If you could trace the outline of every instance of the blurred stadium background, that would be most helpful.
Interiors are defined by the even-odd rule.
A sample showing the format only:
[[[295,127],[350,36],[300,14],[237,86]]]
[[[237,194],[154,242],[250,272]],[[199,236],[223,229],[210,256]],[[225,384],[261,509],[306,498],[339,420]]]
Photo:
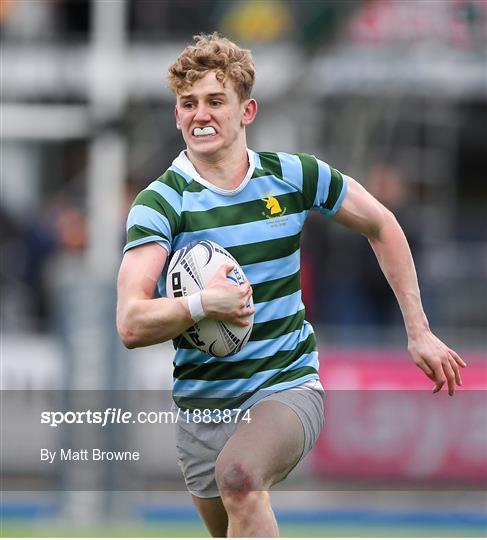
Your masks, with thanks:
[[[124,221],[133,196],[166,169],[183,144],[173,122],[173,99],[164,84],[166,69],[195,32],[217,30],[253,49],[258,71],[255,95],[261,106],[257,120],[247,133],[251,149],[311,152],[360,181],[397,214],[411,242],[431,327],[470,363],[463,390],[452,400],[419,391],[430,388],[408,359],[399,311],[364,239],[316,216],[310,216],[302,239],[303,291],[309,320],[315,325],[321,345],[322,381],[330,390],[327,417],[329,424],[314,451],[273,496],[284,536],[485,536],[487,419],[485,415],[487,299],[487,63],[487,3],[482,0],[301,0],[2,0],[0,4],[1,48],[1,201],[0,206],[1,390],[90,389],[170,389],[172,347],[165,345],[127,352],[119,345],[114,326],[115,283],[124,237]],[[185,492],[180,490],[172,440],[154,444],[146,491],[67,491],[59,470],[45,477],[34,460],[23,459],[22,446],[25,436],[51,437],[35,422],[12,429],[16,417],[2,418],[8,436],[15,432],[15,444],[2,442],[2,476],[30,491],[2,491],[2,535],[206,536]]]

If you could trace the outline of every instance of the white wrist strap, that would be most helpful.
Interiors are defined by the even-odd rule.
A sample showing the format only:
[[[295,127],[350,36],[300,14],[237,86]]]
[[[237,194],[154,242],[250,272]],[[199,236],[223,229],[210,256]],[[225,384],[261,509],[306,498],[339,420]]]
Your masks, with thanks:
[[[188,306],[192,320],[195,322],[202,320],[206,316],[203,308],[201,296],[201,291],[188,296],[187,298],[188,302]]]

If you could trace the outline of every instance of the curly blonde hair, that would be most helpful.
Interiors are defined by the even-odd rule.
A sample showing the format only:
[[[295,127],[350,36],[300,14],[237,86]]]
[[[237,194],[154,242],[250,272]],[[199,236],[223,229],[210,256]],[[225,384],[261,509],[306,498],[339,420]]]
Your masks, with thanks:
[[[250,98],[255,78],[255,65],[250,50],[241,48],[231,41],[215,32],[208,34],[199,34],[194,36],[195,44],[188,45],[183,51],[176,62],[170,66],[168,70],[167,81],[169,88],[177,95],[188,88],[196,81],[202,78],[210,71],[215,71],[217,80],[224,85],[227,78],[231,80],[241,101]]]

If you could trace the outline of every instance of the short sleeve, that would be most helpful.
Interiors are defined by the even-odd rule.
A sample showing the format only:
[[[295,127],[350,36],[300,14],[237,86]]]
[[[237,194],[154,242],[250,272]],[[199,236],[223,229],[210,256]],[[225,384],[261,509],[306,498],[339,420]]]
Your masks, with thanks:
[[[346,178],[337,170],[331,167],[326,163],[317,159],[318,171],[318,179],[315,199],[313,204],[313,208],[318,210],[326,216],[333,216],[339,209],[345,196],[347,189],[347,185]]]
[[[155,242],[161,245],[170,255],[172,241],[178,226],[179,220],[179,216],[177,211],[168,199],[170,197],[164,197],[164,190],[160,188],[155,191],[153,183],[136,197],[128,216],[126,229],[127,233],[127,241],[123,251],[125,252],[135,247],[148,243]]]

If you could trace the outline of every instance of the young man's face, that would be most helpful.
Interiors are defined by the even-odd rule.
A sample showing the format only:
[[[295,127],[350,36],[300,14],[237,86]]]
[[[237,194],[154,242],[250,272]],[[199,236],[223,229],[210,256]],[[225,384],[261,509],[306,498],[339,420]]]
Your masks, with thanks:
[[[256,113],[256,102],[252,99],[241,101],[231,81],[227,79],[225,86],[216,79],[215,72],[211,71],[177,96],[176,111],[176,120],[189,150],[196,155],[202,157],[219,156],[227,150],[232,150],[240,142],[245,143],[244,129],[246,125],[252,122]]]

